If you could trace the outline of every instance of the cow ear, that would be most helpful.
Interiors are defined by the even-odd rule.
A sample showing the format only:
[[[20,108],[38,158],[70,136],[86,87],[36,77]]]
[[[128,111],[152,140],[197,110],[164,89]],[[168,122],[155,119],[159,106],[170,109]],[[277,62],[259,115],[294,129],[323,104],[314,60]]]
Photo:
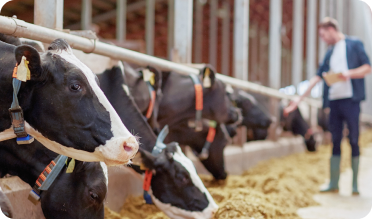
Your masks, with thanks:
[[[206,65],[202,70],[201,68],[200,74],[202,75],[203,83],[203,87],[208,88],[213,87],[215,80],[215,71],[211,65]]]
[[[156,68],[152,66],[147,66],[147,70],[148,68],[154,75],[154,82],[153,86],[155,90],[161,89],[162,83],[162,72]]]
[[[21,61],[23,56],[25,57],[28,62],[28,66],[30,70],[31,74],[31,79],[40,77],[42,73],[41,61],[40,56],[37,50],[30,46],[26,45],[22,45],[15,48],[15,58],[17,62],[18,66],[19,65]]]
[[[140,148],[139,148],[138,152],[141,154],[142,162],[142,163],[146,168],[151,169],[155,169],[155,165],[156,157],[149,152]]]

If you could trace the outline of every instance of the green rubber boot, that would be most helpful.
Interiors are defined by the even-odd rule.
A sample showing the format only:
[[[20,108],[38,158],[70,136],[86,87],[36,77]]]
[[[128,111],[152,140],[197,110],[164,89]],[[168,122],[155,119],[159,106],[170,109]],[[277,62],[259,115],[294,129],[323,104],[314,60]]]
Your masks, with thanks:
[[[355,157],[352,157],[351,164],[353,173],[352,188],[352,194],[355,195],[359,195],[358,186],[358,182],[357,177],[358,179],[359,162],[359,156]]]
[[[320,190],[320,192],[338,192],[339,190],[338,181],[339,183],[340,169],[340,164],[341,156],[332,156],[330,159],[330,182],[327,188]]]

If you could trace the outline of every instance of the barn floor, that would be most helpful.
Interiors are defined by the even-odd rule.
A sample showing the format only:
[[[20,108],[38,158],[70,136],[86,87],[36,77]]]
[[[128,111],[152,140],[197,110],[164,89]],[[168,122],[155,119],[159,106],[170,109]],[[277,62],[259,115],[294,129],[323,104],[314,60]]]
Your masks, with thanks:
[[[264,219],[269,218],[282,219],[309,218],[336,219],[350,218],[355,219],[361,218],[368,213],[372,205],[372,189],[370,185],[372,174],[372,130],[362,133],[361,140],[362,155],[360,167],[360,197],[350,197],[351,181],[351,171],[349,161],[350,147],[345,140],[342,145],[343,157],[341,166],[343,171],[340,184],[341,190],[340,195],[332,194],[319,194],[318,190],[328,177],[328,163],[331,149],[329,145],[320,146],[317,153],[300,153],[264,161],[240,175],[232,175],[224,182],[214,182],[210,176],[201,176],[212,196],[220,207],[216,214],[214,219],[241,218],[247,218]],[[168,218],[154,206],[145,205],[141,197],[128,198],[119,214],[106,208],[105,219],[155,219]]]

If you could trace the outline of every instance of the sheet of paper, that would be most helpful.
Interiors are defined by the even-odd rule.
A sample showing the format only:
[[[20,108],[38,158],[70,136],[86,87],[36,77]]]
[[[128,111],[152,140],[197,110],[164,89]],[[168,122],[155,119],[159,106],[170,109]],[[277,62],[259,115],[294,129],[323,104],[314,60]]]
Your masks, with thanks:
[[[330,73],[332,72],[325,74],[324,73],[323,77],[328,86],[330,86],[334,84],[335,83],[344,81],[340,76],[343,74],[341,73]]]

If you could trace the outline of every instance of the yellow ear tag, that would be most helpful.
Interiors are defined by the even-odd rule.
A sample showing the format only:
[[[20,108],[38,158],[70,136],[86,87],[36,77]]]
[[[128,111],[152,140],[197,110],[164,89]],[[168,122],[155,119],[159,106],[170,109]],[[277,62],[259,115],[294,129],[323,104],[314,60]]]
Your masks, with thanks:
[[[210,88],[211,86],[210,71],[210,69],[208,68],[206,68],[204,77],[203,82],[203,86],[206,88]]]
[[[142,70],[144,82],[145,81],[148,82],[146,81],[150,82],[151,85],[154,85],[155,83],[155,74],[148,69],[144,69]]]
[[[28,62],[25,56],[22,56],[22,58],[21,62],[18,67],[17,70],[17,79],[21,81],[26,82],[27,78],[27,75],[30,70],[29,70],[28,66]]]
[[[155,76],[156,75],[152,74],[149,81],[152,86],[154,86],[155,82]]]
[[[72,159],[71,160],[66,171],[66,173],[72,173],[74,169],[75,165],[75,161],[76,160]]]
[[[26,80],[30,80],[31,78],[31,74],[28,66],[29,62],[30,61],[26,61],[25,63],[27,70],[27,75]]]

